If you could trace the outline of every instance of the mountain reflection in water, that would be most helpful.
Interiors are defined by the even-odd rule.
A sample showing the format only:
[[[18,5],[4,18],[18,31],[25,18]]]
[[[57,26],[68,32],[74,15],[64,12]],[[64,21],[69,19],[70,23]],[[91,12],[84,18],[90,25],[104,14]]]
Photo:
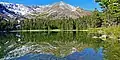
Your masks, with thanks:
[[[101,60],[103,59],[103,55],[102,50],[104,49],[99,47],[103,47],[103,41],[99,39],[93,39],[92,36],[94,35],[87,33],[89,32],[51,32],[47,31],[49,32],[24,32],[8,33],[0,33],[0,47],[1,45],[0,52],[0,59],[2,58],[4,60]]]
[[[47,54],[27,54],[24,56],[18,58],[12,59],[15,60],[103,60],[103,52],[102,54],[103,48],[102,47],[100,48],[99,49],[97,53],[93,48],[87,48],[85,49],[81,52],[75,52],[67,56],[62,58],[58,57],[53,56],[55,55]]]

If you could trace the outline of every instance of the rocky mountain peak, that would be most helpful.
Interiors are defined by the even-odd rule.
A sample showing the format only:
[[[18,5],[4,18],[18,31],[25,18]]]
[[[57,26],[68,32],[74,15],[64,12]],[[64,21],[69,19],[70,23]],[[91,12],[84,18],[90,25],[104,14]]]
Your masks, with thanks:
[[[66,3],[65,4],[62,0],[61,2],[60,0],[59,5],[65,5]]]

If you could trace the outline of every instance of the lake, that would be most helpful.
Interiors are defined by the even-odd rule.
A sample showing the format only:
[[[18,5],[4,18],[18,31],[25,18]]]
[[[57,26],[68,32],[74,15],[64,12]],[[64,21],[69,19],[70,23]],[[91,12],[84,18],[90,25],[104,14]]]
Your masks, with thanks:
[[[0,33],[0,58],[4,60],[27,60],[56,60],[54,59],[63,60],[73,60],[77,59],[82,60],[102,60],[106,58],[106,59],[110,57],[111,57],[111,55],[104,51],[109,51],[106,49],[112,42],[109,44],[108,44],[101,39],[92,37],[96,36],[100,34],[95,34],[86,32],[78,31],[58,31],[60,32],[54,31],[42,31],[40,32],[23,32],[5,33]],[[105,56],[108,54],[110,56]],[[114,51],[114,48],[113,49]]]

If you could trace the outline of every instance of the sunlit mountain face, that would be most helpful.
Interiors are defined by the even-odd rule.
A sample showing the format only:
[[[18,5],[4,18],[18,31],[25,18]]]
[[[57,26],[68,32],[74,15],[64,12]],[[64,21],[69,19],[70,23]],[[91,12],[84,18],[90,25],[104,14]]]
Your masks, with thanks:
[[[4,2],[0,2],[0,8],[1,6],[0,11],[0,13],[10,17],[11,18],[23,17],[30,18],[27,16],[32,15],[37,15],[44,14],[46,18],[47,17],[60,18],[64,17],[69,18],[78,18],[84,16],[89,15],[92,13],[89,11],[87,11],[81,8],[73,6],[62,1],[58,2],[57,2],[50,5],[46,5],[42,6],[38,5],[34,6],[36,5],[32,6],[26,6],[22,4],[17,4]]]

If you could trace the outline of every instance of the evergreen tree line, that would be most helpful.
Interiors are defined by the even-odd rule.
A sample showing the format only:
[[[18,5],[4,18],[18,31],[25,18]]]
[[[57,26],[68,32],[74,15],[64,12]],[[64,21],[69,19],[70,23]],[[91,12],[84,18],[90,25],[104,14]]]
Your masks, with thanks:
[[[21,29],[24,30],[50,30],[54,29],[67,30],[80,30],[89,28],[100,27],[101,25],[101,21],[96,21],[99,19],[96,17],[95,16],[94,21],[92,17],[94,16],[84,16],[86,17],[82,17],[77,19],[68,18],[70,19],[63,19],[65,18],[61,19],[51,19],[47,18],[45,19],[39,18],[31,19],[27,19],[21,22]]]

